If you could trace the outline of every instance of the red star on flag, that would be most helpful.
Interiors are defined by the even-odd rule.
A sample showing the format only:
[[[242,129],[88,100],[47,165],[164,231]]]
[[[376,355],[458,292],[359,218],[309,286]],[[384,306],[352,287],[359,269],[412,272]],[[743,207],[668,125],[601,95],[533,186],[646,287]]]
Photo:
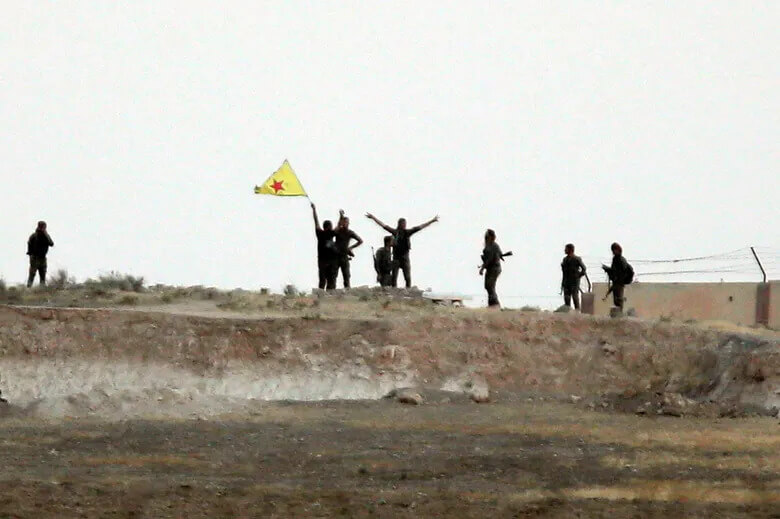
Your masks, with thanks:
[[[284,190],[283,183],[283,181],[278,181],[274,179],[274,181],[271,187],[277,193]]]

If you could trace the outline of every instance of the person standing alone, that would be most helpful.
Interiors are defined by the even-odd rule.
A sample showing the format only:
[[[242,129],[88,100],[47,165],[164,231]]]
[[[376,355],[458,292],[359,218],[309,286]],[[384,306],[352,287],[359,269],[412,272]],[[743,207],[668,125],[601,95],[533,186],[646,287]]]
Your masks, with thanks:
[[[411,236],[424,229],[434,223],[439,221],[438,216],[418,226],[407,228],[407,222],[405,218],[400,218],[395,229],[383,223],[371,213],[367,213],[366,216],[388,232],[394,237],[393,258],[392,286],[397,287],[398,274],[400,270],[403,272],[406,289],[412,287],[411,275],[410,256],[411,245],[410,240]]]
[[[28,279],[27,284],[28,288],[32,286],[35,278],[36,273],[39,275],[41,287],[46,285],[47,262],[46,256],[49,248],[55,245],[47,231],[47,225],[45,221],[39,221],[36,230],[29,238],[27,244],[27,253],[30,262]]]
[[[480,277],[484,274],[484,286],[487,292],[488,298],[488,307],[493,308],[500,308],[500,303],[497,295],[496,288],[497,280],[501,273],[501,262],[503,254],[499,246],[496,242],[496,235],[494,230],[488,229],[485,234],[484,241],[484,248],[482,256],[482,264],[479,270]]]
[[[580,280],[586,273],[586,268],[580,257],[574,254],[575,250],[575,246],[570,243],[565,246],[565,256],[562,261],[561,265],[562,271],[562,282],[561,287],[563,292],[565,305],[571,307],[572,301],[576,310],[580,310],[580,299],[579,295],[580,289]]]

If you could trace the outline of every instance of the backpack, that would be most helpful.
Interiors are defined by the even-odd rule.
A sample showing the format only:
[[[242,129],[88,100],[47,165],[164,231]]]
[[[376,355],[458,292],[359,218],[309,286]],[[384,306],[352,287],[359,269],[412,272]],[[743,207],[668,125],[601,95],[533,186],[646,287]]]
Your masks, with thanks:
[[[627,262],[626,263],[626,270],[625,275],[624,284],[627,285],[632,283],[634,278],[634,270],[632,266]]]

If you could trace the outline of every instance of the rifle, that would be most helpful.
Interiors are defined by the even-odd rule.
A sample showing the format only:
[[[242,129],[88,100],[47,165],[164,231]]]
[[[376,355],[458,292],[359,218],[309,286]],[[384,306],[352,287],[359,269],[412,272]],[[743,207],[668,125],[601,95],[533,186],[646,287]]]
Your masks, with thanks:
[[[377,275],[377,282],[381,282],[381,275],[380,275],[378,263],[374,247],[371,248],[373,261],[374,269]]]
[[[504,261],[504,258],[507,257],[513,256],[513,252],[511,251],[507,251],[509,252],[503,253],[501,255],[499,260]],[[480,268],[478,269],[482,270],[485,260],[485,258],[484,253],[481,257],[483,263],[477,267]],[[482,275],[481,272],[480,275]]]
[[[608,289],[602,301],[606,301],[609,296],[613,291],[613,285],[611,272],[611,268],[604,265],[602,265],[602,269],[607,273],[608,277]]]

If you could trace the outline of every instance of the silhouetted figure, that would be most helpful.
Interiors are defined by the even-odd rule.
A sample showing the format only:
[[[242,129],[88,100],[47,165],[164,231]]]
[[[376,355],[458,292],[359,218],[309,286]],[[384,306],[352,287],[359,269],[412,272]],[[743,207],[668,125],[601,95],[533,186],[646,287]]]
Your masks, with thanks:
[[[344,215],[344,211],[340,209],[340,218],[335,233],[335,240],[338,259],[337,268],[341,271],[344,288],[350,288],[351,284],[350,260],[354,255],[353,250],[364,242],[356,233],[349,229],[350,222],[349,218]],[[357,243],[350,244],[353,239]]]
[[[405,218],[400,218],[395,229],[383,223],[371,213],[367,213],[366,216],[388,232],[394,237],[392,285],[393,287],[397,286],[398,275],[399,271],[403,272],[406,288],[411,288],[412,284],[411,276],[410,255],[411,245],[410,240],[411,236],[431,225],[439,220],[438,216],[418,226],[407,228],[407,223]]]
[[[571,307],[572,301],[575,309],[580,310],[580,280],[586,273],[586,268],[581,258],[574,254],[575,250],[575,246],[570,243],[565,246],[565,256],[562,261],[561,265],[562,271],[562,278],[561,287],[563,292],[565,305]]]
[[[332,290],[336,288],[336,284],[338,257],[335,241],[335,233],[331,220],[325,220],[320,228],[320,226],[315,205],[311,202],[317,242],[319,289],[323,289]]]
[[[492,229],[488,229],[485,234],[484,241],[484,248],[482,256],[482,264],[479,270],[480,277],[484,274],[484,286],[487,292],[488,298],[488,307],[500,308],[500,303],[497,295],[496,288],[497,280],[502,271],[501,262],[503,254],[499,246],[496,242],[496,234]]]
[[[378,249],[374,256],[374,265],[377,276],[377,282],[383,287],[388,287],[392,285],[393,260],[392,261],[393,238],[392,236],[386,236],[384,239],[384,246]]]
[[[32,286],[35,278],[36,272],[39,276],[41,285],[46,286],[47,258],[48,249],[55,245],[47,231],[47,224],[43,221],[39,221],[35,232],[29,237],[27,245],[27,253],[30,262],[28,279],[27,284],[28,288]]]
[[[622,247],[616,242],[611,245],[611,249],[613,256],[611,266],[602,265],[603,270],[608,274],[611,285],[607,293],[605,300],[611,291],[613,298],[614,306],[620,309],[622,313],[624,302],[624,288],[626,284],[630,284],[633,280],[634,273],[633,269],[622,255]]]

